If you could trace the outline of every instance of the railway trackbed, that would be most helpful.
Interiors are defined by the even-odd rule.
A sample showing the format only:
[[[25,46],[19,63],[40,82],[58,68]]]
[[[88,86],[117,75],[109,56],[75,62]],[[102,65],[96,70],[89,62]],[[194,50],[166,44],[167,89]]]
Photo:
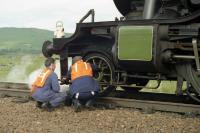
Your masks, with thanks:
[[[99,97],[96,102],[97,105],[100,105],[105,106],[110,108],[115,107],[121,107],[132,108],[141,109],[148,112],[149,113],[155,111],[173,112],[178,113],[183,113],[200,115],[200,104],[193,101],[186,96],[178,96],[170,94],[147,93],[134,93],[130,94],[123,91],[117,91],[106,97]],[[23,83],[0,82],[0,96],[3,97],[7,96],[24,98],[28,99],[29,97],[29,92],[28,85]]]

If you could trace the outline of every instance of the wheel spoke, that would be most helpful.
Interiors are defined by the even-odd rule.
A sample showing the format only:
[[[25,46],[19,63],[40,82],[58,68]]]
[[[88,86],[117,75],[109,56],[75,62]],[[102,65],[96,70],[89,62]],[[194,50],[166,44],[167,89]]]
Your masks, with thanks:
[[[112,81],[112,70],[110,64],[111,63],[104,58],[100,56],[99,57],[97,56],[90,56],[92,57],[88,58],[87,62],[91,62],[89,63],[96,65],[99,69],[100,67],[100,73],[99,71],[97,75],[97,72],[95,75],[94,73],[95,80],[97,80],[101,85],[100,84],[102,92],[106,90],[108,87],[109,89],[110,84]]]
[[[100,59],[98,66],[100,68],[103,61],[101,60]]]
[[[103,74],[103,76],[111,76],[111,74]]]
[[[103,71],[107,69],[109,69],[106,65],[105,67],[101,67],[102,72]]]
[[[104,83],[108,83],[108,80],[107,82],[104,78],[103,81]]]
[[[95,60],[94,58],[93,60],[92,60],[94,65],[96,65]]]

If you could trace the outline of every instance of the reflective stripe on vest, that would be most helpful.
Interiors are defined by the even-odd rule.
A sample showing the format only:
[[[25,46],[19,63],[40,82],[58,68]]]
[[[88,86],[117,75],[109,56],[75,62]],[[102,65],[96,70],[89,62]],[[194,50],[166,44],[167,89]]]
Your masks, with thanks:
[[[90,64],[87,63],[82,61],[81,59],[80,61],[79,61],[72,65],[71,74],[71,79],[72,81],[77,78],[83,76],[93,76],[92,69],[90,65]]]
[[[53,71],[47,68],[45,68],[42,72],[36,79],[32,85],[31,92],[32,93],[33,93],[39,88],[43,87],[47,79],[50,75],[52,72]]]

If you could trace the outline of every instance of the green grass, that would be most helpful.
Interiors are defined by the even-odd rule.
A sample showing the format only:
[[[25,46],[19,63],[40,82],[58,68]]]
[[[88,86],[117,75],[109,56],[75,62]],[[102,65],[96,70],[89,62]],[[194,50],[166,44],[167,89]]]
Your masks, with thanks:
[[[46,40],[52,40],[53,36],[53,31],[44,30],[40,29],[32,28],[0,28],[0,47],[1,53],[6,50],[9,52],[10,51],[12,52],[16,50],[17,51],[30,51],[28,52],[35,51],[41,51],[42,43]]]
[[[159,87],[154,89],[146,88],[141,91],[149,92],[153,92],[162,93],[162,92],[169,93],[174,93],[176,88],[176,81],[163,81],[161,82]],[[156,87],[157,86],[157,82],[155,81],[149,81],[149,84],[148,82],[147,87]]]
[[[0,58],[0,79],[4,79],[7,75],[11,69],[15,64],[16,62],[16,65],[19,61],[19,60],[18,56],[12,55],[1,55]]]
[[[163,93],[174,94],[176,90],[177,81],[161,81],[161,83],[159,87],[155,89],[151,89],[147,88],[142,89],[142,91],[146,92],[150,92]],[[147,87],[154,87],[158,84],[157,83],[156,81],[149,81],[149,84],[148,82]],[[183,85],[183,90],[187,89],[186,88],[186,82],[184,82]]]
[[[41,51],[42,45],[45,40],[49,40],[52,41],[53,35],[53,31],[46,30],[42,29],[32,28],[0,28],[0,55],[10,53],[32,53],[41,53]],[[66,36],[68,36],[71,34],[66,33]]]
[[[16,55],[12,54],[6,55],[0,55],[0,81],[9,81],[10,78],[10,81],[14,81],[15,80],[14,77],[16,77],[16,81],[22,81],[26,78],[27,78],[30,73],[38,69],[42,66],[45,59],[42,54],[34,54],[26,55],[18,54]],[[9,76],[10,75],[12,76]]]
[[[32,57],[32,64],[28,66],[28,68],[26,72],[27,76],[28,75],[35,70],[41,67],[43,67],[44,62],[45,58],[42,54],[38,55],[31,55]]]
[[[53,35],[53,31],[46,30],[34,28],[15,28],[9,27],[11,28],[0,28],[0,81],[4,81],[8,80],[15,81],[21,81],[27,79],[29,74],[37,69],[41,68],[45,59],[41,52],[43,41],[48,40],[52,41]],[[66,33],[66,36],[70,36],[71,34]]]

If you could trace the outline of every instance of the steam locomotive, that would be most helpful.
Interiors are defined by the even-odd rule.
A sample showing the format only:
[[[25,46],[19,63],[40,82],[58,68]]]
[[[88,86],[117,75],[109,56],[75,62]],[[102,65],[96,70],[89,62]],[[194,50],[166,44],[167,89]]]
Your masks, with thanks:
[[[68,66],[68,57],[73,57],[78,55],[83,57],[86,61],[96,65],[100,68],[100,71],[94,74],[95,79],[99,81],[103,92],[111,88],[115,88],[119,86],[128,91],[133,90],[139,91],[140,89],[145,87],[149,80],[154,80],[158,81],[157,88],[162,80],[173,80],[177,82],[176,94],[181,95],[186,93],[195,100],[200,102],[199,96],[200,94],[200,64],[199,60],[200,42],[200,0],[112,0],[123,17],[117,18],[113,21],[101,22],[94,22],[94,10],[90,10],[77,24],[75,33],[70,37],[62,38],[54,38],[53,43],[49,41],[44,42],[42,50],[45,57],[49,57],[55,54],[60,55],[61,71],[61,77],[66,74]],[[183,83],[185,80],[188,84],[187,90],[183,91]],[[84,20],[91,15],[91,22],[84,23]]]

